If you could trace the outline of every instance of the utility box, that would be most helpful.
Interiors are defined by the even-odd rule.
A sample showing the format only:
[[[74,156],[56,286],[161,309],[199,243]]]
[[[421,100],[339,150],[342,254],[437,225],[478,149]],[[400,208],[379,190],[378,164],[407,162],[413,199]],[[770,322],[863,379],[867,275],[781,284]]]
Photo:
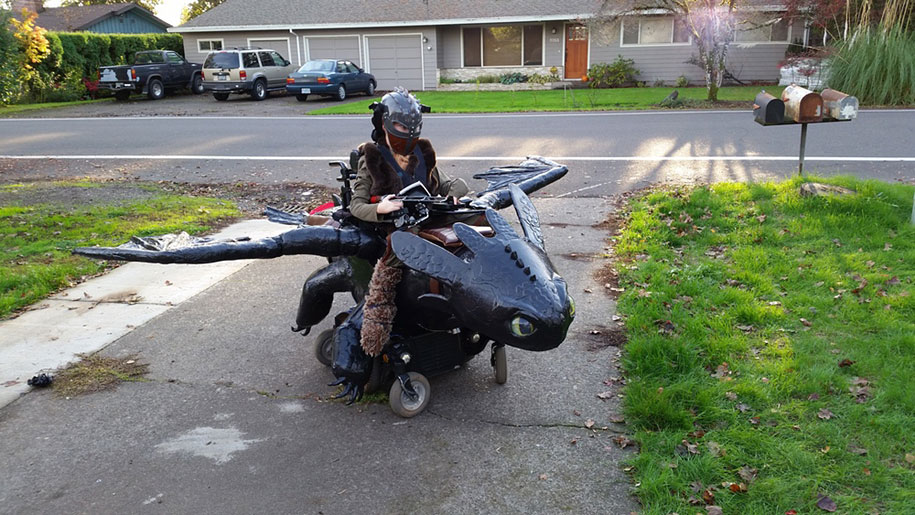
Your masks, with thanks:
[[[823,118],[823,99],[820,95],[805,88],[792,84],[784,89],[781,98],[784,102],[785,106],[785,117],[798,123],[820,122]]]
[[[859,104],[857,98],[838,91],[826,88],[821,94],[824,104],[824,118],[836,120],[851,120],[856,118],[858,112]]]
[[[755,121],[762,125],[776,125],[784,123],[785,111],[785,103],[781,100],[768,93],[763,90],[755,97],[754,106],[754,111]]]

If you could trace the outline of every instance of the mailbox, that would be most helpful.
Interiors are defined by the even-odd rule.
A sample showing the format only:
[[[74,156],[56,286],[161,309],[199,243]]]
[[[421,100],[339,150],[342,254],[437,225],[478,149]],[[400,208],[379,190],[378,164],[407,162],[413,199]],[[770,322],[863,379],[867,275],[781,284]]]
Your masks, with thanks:
[[[785,117],[798,123],[820,122],[823,117],[823,98],[818,94],[802,87],[792,84],[784,89],[781,97],[785,104]]]
[[[785,103],[781,100],[768,93],[763,90],[755,97],[754,106],[754,111],[755,121],[762,125],[775,125],[784,123],[785,107]]]
[[[859,103],[857,98],[832,89],[825,89],[821,94],[824,104],[824,118],[838,120],[851,120],[857,117]]]

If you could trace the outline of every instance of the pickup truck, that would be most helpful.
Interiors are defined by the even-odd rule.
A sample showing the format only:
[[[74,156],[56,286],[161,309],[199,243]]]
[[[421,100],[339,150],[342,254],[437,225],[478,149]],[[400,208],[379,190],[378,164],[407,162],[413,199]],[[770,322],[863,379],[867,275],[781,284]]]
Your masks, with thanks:
[[[105,66],[99,68],[99,88],[113,90],[117,100],[127,100],[131,93],[146,94],[151,100],[163,99],[167,89],[188,88],[195,94],[203,94],[203,87],[200,64],[190,63],[174,51],[162,50],[135,52],[133,65]]]

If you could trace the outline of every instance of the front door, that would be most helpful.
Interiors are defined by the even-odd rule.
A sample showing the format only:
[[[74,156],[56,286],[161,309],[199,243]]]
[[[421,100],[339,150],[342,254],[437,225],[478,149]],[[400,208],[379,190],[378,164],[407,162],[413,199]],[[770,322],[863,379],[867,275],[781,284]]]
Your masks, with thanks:
[[[568,79],[578,79],[587,74],[588,66],[588,28],[583,25],[571,25],[566,25],[565,57],[564,77]]]

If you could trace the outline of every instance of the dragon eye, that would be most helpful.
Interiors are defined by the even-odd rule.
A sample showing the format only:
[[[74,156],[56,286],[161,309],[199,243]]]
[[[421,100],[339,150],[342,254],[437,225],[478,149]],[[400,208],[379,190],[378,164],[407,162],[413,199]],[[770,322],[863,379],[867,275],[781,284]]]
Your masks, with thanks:
[[[511,323],[511,329],[513,334],[518,337],[525,337],[529,336],[535,332],[535,327],[528,319],[522,316],[516,316]]]
[[[569,314],[570,318],[575,316],[576,309],[574,299],[570,296],[569,295],[568,300],[570,305]]]

